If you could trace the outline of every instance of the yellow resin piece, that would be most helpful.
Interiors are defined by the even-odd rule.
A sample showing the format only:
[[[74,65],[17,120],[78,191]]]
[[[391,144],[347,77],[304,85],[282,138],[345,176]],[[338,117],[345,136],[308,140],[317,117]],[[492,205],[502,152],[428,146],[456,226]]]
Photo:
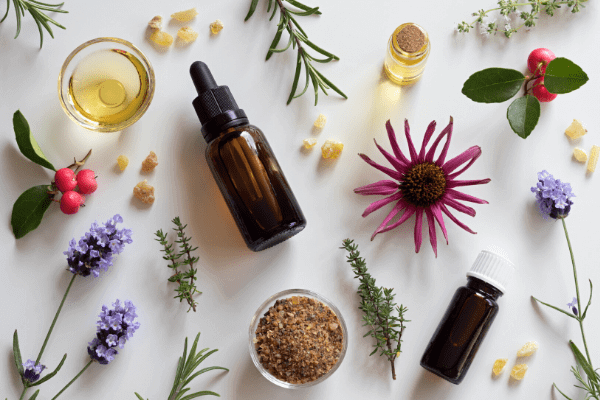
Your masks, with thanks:
[[[145,181],[140,182],[134,187],[133,191],[134,197],[140,199],[143,203],[148,204],[153,204],[155,200],[154,191],[154,186],[148,185],[147,180],[143,180]]]
[[[120,155],[117,159],[117,163],[121,171],[125,170],[129,163],[129,159],[125,156],[124,155]]]
[[[588,162],[587,169],[590,172],[594,172],[596,168],[600,154],[600,147],[595,145],[591,148],[589,160]]]
[[[148,24],[151,29],[156,30],[161,30],[162,28],[162,17],[160,16],[155,16]]]
[[[172,36],[168,33],[163,31],[157,30],[150,36],[150,40],[159,45],[164,47],[168,47],[172,44],[174,40]]]
[[[308,138],[303,140],[303,144],[306,149],[311,149],[317,144],[317,140],[313,138]]]
[[[565,130],[565,134],[571,139],[575,139],[579,138],[583,136],[587,133],[587,130],[582,126],[581,122],[575,119],[574,119],[570,126]]]
[[[573,151],[573,155],[578,162],[584,163],[586,162],[588,158],[587,153],[583,150],[579,148],[575,148]]]
[[[344,146],[341,142],[336,140],[328,139],[321,148],[323,158],[328,159],[336,159],[340,156]]]
[[[199,14],[196,9],[197,8],[193,8],[188,10],[177,12],[171,15],[171,18],[175,19],[181,22],[187,22],[193,19]]]
[[[210,29],[212,34],[215,35],[219,33],[224,27],[224,25],[222,21],[218,19],[217,20],[210,24]]]
[[[178,30],[177,35],[181,41],[185,43],[186,44],[190,43],[196,40],[199,34],[190,27],[183,27]]]
[[[516,380],[522,380],[527,372],[528,368],[527,364],[516,364],[511,371],[511,377],[515,379]]]
[[[142,163],[142,171],[145,172],[149,172],[153,170],[158,164],[157,155],[152,151],[150,151],[150,153]]]
[[[526,357],[530,356],[536,352],[538,350],[539,346],[536,341],[530,341],[525,344],[517,353],[517,357]]]
[[[493,372],[495,376],[496,376],[502,373],[508,361],[508,359],[497,359],[494,363],[493,368]]]
[[[325,115],[323,114],[319,114],[318,118],[315,120],[314,125],[317,128],[322,129],[326,125],[327,119]]]

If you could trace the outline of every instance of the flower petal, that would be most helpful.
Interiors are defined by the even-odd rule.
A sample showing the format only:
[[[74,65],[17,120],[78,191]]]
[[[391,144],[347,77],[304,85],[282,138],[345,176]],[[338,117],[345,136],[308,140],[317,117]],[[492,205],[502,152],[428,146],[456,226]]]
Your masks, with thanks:
[[[440,204],[440,207],[443,212],[456,224],[463,229],[470,233],[475,234],[477,233],[473,231],[470,228],[461,222],[453,215],[450,212],[444,204]]]
[[[445,160],[451,140],[453,129],[453,118],[454,117],[450,116],[450,120],[448,126],[443,130],[447,130],[447,137],[446,142],[440,155],[436,163],[438,166],[442,166],[445,162]]]
[[[379,228],[376,230],[371,239],[372,241],[376,234],[387,232],[397,227],[403,223],[415,213],[416,209],[408,204],[404,203],[402,208],[406,207],[405,211],[399,219],[399,220],[389,225],[384,227],[384,224],[381,224]],[[384,222],[388,223],[393,217],[388,220]],[[394,216],[398,213],[396,212]]]
[[[403,154],[397,142],[396,136],[390,121],[389,119],[386,123],[386,128],[388,135],[388,137],[394,153],[397,159],[406,164],[410,164],[410,160]]]
[[[467,186],[483,184],[487,184],[492,180],[488,178],[487,179],[473,180],[448,180],[446,186],[448,189],[456,187]]]
[[[434,203],[431,207],[431,212],[432,210],[433,215],[439,224],[448,245],[448,236],[447,232],[443,218],[441,211],[440,205],[438,203]]]
[[[384,156],[396,170],[402,174],[404,174],[408,169],[408,165],[400,161],[389,153],[379,145],[378,144],[374,138],[374,141],[376,145],[376,146]]]
[[[417,162],[417,155],[416,150],[414,144],[410,135],[410,129],[409,124],[407,119],[405,119],[405,133],[408,144],[409,150],[412,162]]]
[[[426,147],[435,130],[436,126],[436,121],[432,121],[429,125],[425,133],[420,152],[418,158],[418,162],[420,163],[424,162],[425,157]]]
[[[463,172],[471,166],[476,159],[480,157],[481,153],[481,148],[478,146],[473,146],[459,155],[448,161],[443,165],[441,167],[443,171],[448,177],[448,179],[452,179],[456,176]],[[469,162],[463,169],[456,173],[452,175],[450,175],[456,168],[468,161]]]
[[[354,192],[359,194],[366,195],[390,195],[396,192],[399,188],[399,183],[389,180],[382,180],[377,182],[370,184],[354,189]]]
[[[432,213],[430,209],[426,207],[425,212],[427,219],[429,230],[430,243],[431,243],[434,253],[437,259],[437,241],[435,225],[435,221]]]
[[[373,167],[385,173],[389,176],[397,180],[401,180],[402,175],[399,172],[386,167],[382,166],[377,163],[373,161],[367,156],[365,154],[359,153],[359,156],[366,162]]]
[[[399,200],[402,196],[402,194],[403,193],[399,192],[395,194],[380,200],[374,202],[369,205],[365,210],[362,215],[362,217],[366,217],[367,216],[371,213],[394,201]]]
[[[416,253],[418,253],[420,249],[422,242],[422,223],[423,211],[420,207],[416,211],[415,227],[414,232],[415,249]]]
[[[442,130],[427,153],[425,157],[425,161],[428,162],[433,162],[433,159],[438,146],[440,142],[443,138],[445,136],[450,132],[450,125],[448,125]]]
[[[457,191],[453,189],[447,189],[446,191],[446,195],[447,195],[454,199],[459,200],[466,201],[479,204],[489,204],[486,200],[480,199],[470,195]]]
[[[455,209],[460,212],[462,212],[473,217],[477,214],[476,213],[474,209],[468,206],[464,205],[453,199],[449,197],[444,196],[443,200],[443,203]]]

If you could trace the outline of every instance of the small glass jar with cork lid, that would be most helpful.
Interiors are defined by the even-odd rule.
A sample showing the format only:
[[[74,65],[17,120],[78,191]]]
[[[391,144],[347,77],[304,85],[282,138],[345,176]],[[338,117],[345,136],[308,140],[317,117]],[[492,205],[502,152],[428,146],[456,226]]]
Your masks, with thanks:
[[[428,34],[422,27],[414,23],[405,23],[396,28],[389,40],[387,52],[384,65],[385,72],[391,81],[400,85],[409,85],[417,81],[421,76],[424,70],[431,47]]]

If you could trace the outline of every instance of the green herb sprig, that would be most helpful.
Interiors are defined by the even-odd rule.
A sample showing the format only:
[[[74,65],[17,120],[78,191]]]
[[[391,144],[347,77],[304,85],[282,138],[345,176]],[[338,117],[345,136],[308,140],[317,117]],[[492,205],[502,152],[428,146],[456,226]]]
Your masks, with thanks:
[[[53,32],[49,24],[50,23],[62,29],[66,29],[65,27],[46,15],[43,11],[63,13],[67,13],[69,12],[59,8],[65,3],[55,4],[50,4],[41,2],[34,0],[12,0],[13,1],[16,14],[17,28],[15,39],[19,36],[21,29],[21,20],[25,15],[25,9],[29,12],[38,26],[40,37],[40,48],[42,48],[43,42],[43,29],[46,29],[52,38],[54,38]],[[7,1],[7,9],[5,14],[0,23],[4,21],[9,13],[11,0]]]
[[[184,350],[182,357],[180,357],[172,390],[167,400],[176,400],[191,399],[202,396],[209,395],[220,397],[220,395],[211,391],[203,391],[187,394],[190,389],[188,386],[194,378],[206,372],[213,370],[219,370],[230,371],[226,368],[217,366],[208,367],[195,372],[202,362],[212,354],[218,351],[218,349],[209,350],[208,347],[197,352],[197,345],[200,337],[200,333],[198,333],[190,350],[190,354],[187,354],[188,338],[185,339]],[[139,400],[145,400],[141,395],[136,392],[134,393]]]
[[[311,81],[313,86],[315,95],[315,105],[317,105],[319,89],[327,96],[327,90],[331,89],[347,100],[346,95],[313,66],[312,62],[323,63],[328,63],[339,58],[333,54],[321,48],[308,39],[308,35],[293,16],[299,16],[322,15],[318,7],[309,7],[295,0],[268,0],[267,13],[272,11],[270,21],[274,18],[278,9],[280,13],[277,31],[266,56],[266,61],[275,53],[280,53],[288,50],[291,46],[293,50],[297,47],[296,69],[291,91],[287,101],[287,105],[295,98],[302,96],[307,90]],[[277,48],[284,30],[288,32],[289,38],[287,45],[283,48]],[[303,64],[304,65],[305,75],[305,84],[303,90],[298,93],[298,85]],[[259,0],[252,0],[249,11],[244,21],[246,21],[254,14]],[[326,58],[316,58],[306,51],[309,47]],[[297,9],[289,9],[284,5],[285,1]]]
[[[359,309],[364,312],[363,321],[370,329],[363,337],[370,335],[375,341],[374,349],[370,355],[380,352],[380,356],[385,356],[391,364],[392,379],[396,380],[395,359],[400,356],[401,350],[402,337],[405,327],[405,322],[411,322],[403,317],[407,309],[404,305],[397,306],[394,302],[393,288],[378,287],[375,280],[368,272],[365,259],[361,257],[356,245],[353,240],[345,239],[341,248],[349,252],[347,262],[351,264],[356,279],[361,281],[357,292],[361,298]]]
[[[540,0],[521,2],[514,0],[498,0],[498,7],[487,10],[482,9],[472,14],[476,19],[470,23],[464,21],[459,24],[457,28],[459,32],[467,33],[474,28],[477,23],[481,25],[482,33],[489,35],[495,34],[499,31],[509,38],[520,29],[524,27],[530,28],[535,26],[539,15],[542,10],[548,15],[552,17],[557,9],[564,5],[571,8],[571,13],[578,13],[588,0],[568,0],[564,1],[554,0]],[[508,21],[501,28],[496,21],[483,21],[492,11],[499,11],[501,15],[507,18],[513,13],[516,13],[523,22],[515,28],[511,27]],[[531,11],[519,11],[519,7],[526,7],[531,6]]]
[[[194,264],[198,262],[200,258],[191,255],[197,248],[190,245],[191,238],[186,236],[184,231],[187,226],[182,224],[178,216],[172,220],[176,227],[172,229],[177,232],[178,239],[174,242],[179,244],[179,253],[174,249],[174,245],[168,243],[167,234],[160,230],[155,233],[157,240],[165,249],[160,251],[166,253],[162,258],[170,262],[169,267],[173,270],[173,274],[168,280],[169,282],[178,283],[178,287],[174,290],[178,293],[174,298],[178,298],[181,302],[185,300],[189,306],[188,313],[191,309],[195,312],[197,303],[194,298],[194,295],[203,293],[198,291],[195,282],[197,279],[197,269],[194,268]],[[179,261],[183,256],[183,262]],[[180,270],[181,266],[184,270]]]

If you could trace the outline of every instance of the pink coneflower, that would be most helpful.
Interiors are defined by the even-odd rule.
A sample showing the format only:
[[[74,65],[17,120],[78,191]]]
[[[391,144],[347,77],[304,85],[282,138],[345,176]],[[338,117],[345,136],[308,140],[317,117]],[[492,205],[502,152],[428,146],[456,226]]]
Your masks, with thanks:
[[[419,252],[422,242],[423,214],[427,219],[431,244],[437,258],[437,246],[435,220],[439,225],[448,244],[448,239],[442,213],[446,214],[452,221],[465,230],[474,234],[472,230],[462,223],[449,211],[448,206],[471,216],[475,216],[475,210],[459,202],[459,200],[487,205],[487,201],[459,192],[454,188],[488,183],[491,179],[473,180],[457,180],[456,178],[469,168],[481,154],[481,147],[473,146],[455,158],[445,161],[451,139],[454,119],[450,116],[450,122],[439,135],[428,151],[426,147],[435,130],[436,122],[432,121],[426,130],[421,149],[418,155],[411,138],[408,121],[405,119],[405,132],[409,149],[410,159],[405,156],[400,149],[393,129],[389,120],[385,124],[394,155],[389,153],[375,142],[377,147],[395,169],[391,169],[376,163],[363,153],[358,155],[369,164],[395,180],[384,180],[354,189],[355,192],[364,195],[384,195],[388,197],[370,204],[362,215],[364,217],[390,203],[396,202],[395,206],[372,235],[371,240],[380,233],[389,231],[399,226],[415,214],[415,223],[414,236],[416,252]],[[434,153],[445,135],[446,141],[439,157],[434,162]],[[402,212],[398,220],[392,223],[391,221]],[[462,168],[457,169],[466,163]]]

